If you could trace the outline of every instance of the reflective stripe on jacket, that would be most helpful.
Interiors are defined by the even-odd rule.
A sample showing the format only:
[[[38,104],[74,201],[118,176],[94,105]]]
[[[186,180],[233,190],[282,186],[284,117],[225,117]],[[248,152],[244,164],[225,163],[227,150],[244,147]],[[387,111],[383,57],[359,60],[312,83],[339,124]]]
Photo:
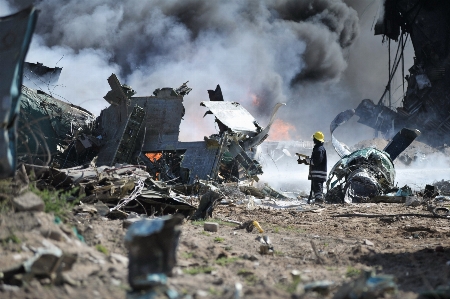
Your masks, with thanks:
[[[308,179],[320,180],[321,181],[326,181],[327,177],[327,158],[326,151],[323,145],[324,144],[316,144],[313,149],[313,151],[311,157],[311,164],[310,166]]]

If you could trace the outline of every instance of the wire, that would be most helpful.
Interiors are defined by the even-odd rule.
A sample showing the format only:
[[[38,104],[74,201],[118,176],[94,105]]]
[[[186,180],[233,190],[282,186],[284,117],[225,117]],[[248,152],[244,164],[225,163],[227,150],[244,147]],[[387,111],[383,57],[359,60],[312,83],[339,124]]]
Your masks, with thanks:
[[[399,60],[394,60],[394,67],[393,67],[389,77],[388,83],[383,93],[383,94],[378,102],[378,105],[381,105],[384,98],[387,92],[390,88],[390,85],[398,67],[401,60],[402,59],[398,59]],[[400,53],[400,57],[404,55],[404,49],[406,45],[407,41],[409,37],[409,33],[407,33],[404,42],[399,44],[397,52],[398,54],[398,51],[400,47],[400,45],[402,49]],[[396,56],[397,59],[397,55]]]

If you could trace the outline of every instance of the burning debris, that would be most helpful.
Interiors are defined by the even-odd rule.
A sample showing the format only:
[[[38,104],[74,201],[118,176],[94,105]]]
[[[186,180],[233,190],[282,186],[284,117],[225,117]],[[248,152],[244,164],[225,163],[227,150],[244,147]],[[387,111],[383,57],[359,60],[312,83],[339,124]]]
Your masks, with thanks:
[[[135,97],[136,92],[129,86],[121,83],[114,73],[107,79],[111,89],[103,98],[110,104],[97,118],[85,109],[59,100],[42,91],[23,86],[18,136],[17,158],[25,166],[26,174],[37,179],[37,186],[42,189],[71,190],[78,187],[77,196],[81,196],[81,202],[90,203],[101,201],[109,206],[108,218],[127,218],[130,212],[159,216],[178,212],[190,217],[196,208],[184,200],[190,196],[198,196],[201,188],[203,196],[194,218],[210,216],[218,200],[202,202],[212,186],[205,181],[220,183],[237,182],[244,180],[258,181],[258,175],[263,173],[261,165],[250,156],[267,137],[277,111],[283,104],[277,104],[274,108],[268,125],[264,129],[240,103],[224,101],[220,86],[208,91],[211,100],[200,104],[209,110],[204,115],[213,114],[221,132],[196,142],[182,142],[178,140],[179,128],[184,112],[183,99],[191,90],[185,81],[179,88],[157,88],[151,96]]]

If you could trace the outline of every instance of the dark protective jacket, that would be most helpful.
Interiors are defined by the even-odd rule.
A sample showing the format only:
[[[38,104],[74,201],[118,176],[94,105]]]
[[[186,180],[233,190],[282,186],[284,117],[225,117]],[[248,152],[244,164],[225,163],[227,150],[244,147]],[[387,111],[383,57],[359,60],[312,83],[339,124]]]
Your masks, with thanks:
[[[323,143],[319,143],[321,144],[315,144],[311,157],[308,180],[326,181],[327,177],[327,156],[325,148],[324,149]]]

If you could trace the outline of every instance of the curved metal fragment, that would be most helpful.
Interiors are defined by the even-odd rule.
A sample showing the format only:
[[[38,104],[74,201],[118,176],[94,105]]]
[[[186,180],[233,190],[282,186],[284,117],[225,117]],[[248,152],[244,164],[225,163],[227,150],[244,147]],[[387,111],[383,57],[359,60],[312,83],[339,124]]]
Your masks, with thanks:
[[[337,115],[330,125],[330,129],[332,138],[332,143],[336,151],[340,157],[343,157],[350,154],[351,152],[347,145],[339,141],[334,137],[333,133],[335,129],[346,122],[355,114],[355,110],[353,109],[349,109]]]

